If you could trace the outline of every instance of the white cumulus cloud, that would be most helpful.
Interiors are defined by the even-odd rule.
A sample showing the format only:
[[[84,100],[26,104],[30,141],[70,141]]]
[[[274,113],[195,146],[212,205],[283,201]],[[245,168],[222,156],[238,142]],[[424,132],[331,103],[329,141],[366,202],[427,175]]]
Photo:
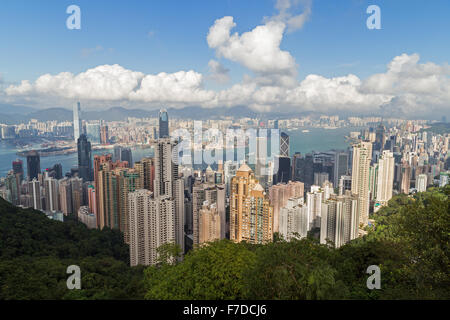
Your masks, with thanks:
[[[241,64],[252,71],[262,74],[296,74],[296,66],[295,61],[289,52],[280,49],[280,44],[286,27],[284,23],[277,21],[270,21],[263,25],[255,27],[252,31],[246,32],[241,35],[237,33],[231,34],[231,30],[236,26],[232,17],[227,16],[215,21],[214,25],[210,28],[207,37],[207,41],[210,48],[215,49],[218,57],[222,57]]]

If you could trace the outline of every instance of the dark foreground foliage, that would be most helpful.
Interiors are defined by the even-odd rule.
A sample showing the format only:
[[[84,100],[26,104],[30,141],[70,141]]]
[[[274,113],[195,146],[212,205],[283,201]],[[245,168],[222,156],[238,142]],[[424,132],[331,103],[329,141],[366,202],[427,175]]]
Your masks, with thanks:
[[[29,209],[24,210],[13,206],[0,198],[0,299],[138,299],[143,297],[142,275],[143,267],[135,268],[129,268],[129,250],[127,245],[123,243],[121,232],[108,229],[98,230],[89,230],[82,224],[72,220],[63,223],[50,220],[41,212]],[[81,290],[68,290],[66,283],[69,276],[66,271],[69,265],[78,265],[81,270]]]

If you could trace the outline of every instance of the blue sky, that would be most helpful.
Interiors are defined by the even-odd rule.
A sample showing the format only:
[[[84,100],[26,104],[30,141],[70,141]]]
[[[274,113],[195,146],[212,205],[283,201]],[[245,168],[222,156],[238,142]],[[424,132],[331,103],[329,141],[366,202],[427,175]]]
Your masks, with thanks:
[[[0,4],[0,38],[2,42],[0,53],[0,75],[6,84],[16,84],[23,80],[35,80],[40,76],[47,73],[54,75],[65,71],[77,74],[100,65],[118,64],[124,68],[146,74],[169,73],[192,70],[204,75],[208,74],[208,62],[213,58],[230,70],[231,84],[241,82],[244,74],[255,76],[253,72],[238,62],[216,57],[216,51],[209,47],[206,38],[209,29],[216,19],[232,15],[237,26],[231,32],[245,33],[264,23],[264,17],[272,17],[277,13],[274,0],[226,0],[220,1],[202,0],[180,1],[168,0],[164,1],[50,0],[44,1],[2,0]],[[386,71],[386,65],[395,57],[404,53],[408,54],[419,53],[421,62],[430,61],[438,65],[447,64],[450,56],[450,0],[421,1],[417,0],[347,0],[343,1],[325,0],[313,0],[310,17],[300,30],[284,33],[280,48],[290,53],[298,67],[298,81],[310,74],[317,74],[328,78],[353,74],[362,79]],[[81,9],[81,30],[67,30],[66,25],[66,7],[76,3]],[[381,30],[369,30],[366,26],[366,7],[376,3],[381,9]],[[206,82],[206,88],[222,89],[230,85]],[[301,3],[295,10],[300,14],[302,10]]]
[[[2,0],[0,6],[0,38],[4,44],[0,54],[0,70],[7,81],[32,80],[44,73],[58,73],[64,71],[79,72],[96,65],[117,63],[125,67],[146,73],[169,72],[192,69],[202,72],[207,70],[207,63],[215,54],[206,44],[206,33],[215,20],[227,15],[234,16],[237,26],[234,30],[240,33],[250,30],[262,22],[263,16],[271,16],[274,12],[274,0],[178,1],[127,1],[81,0],[73,1],[49,0],[45,1],[17,0]],[[311,17],[303,29],[286,35],[280,47],[291,53],[299,65],[300,78],[310,73],[316,73],[326,76],[342,75],[350,72],[365,77],[375,72],[381,72],[392,58],[402,53],[419,53],[422,60],[430,60],[439,63],[447,61],[450,55],[450,1],[444,0],[422,1],[413,0],[379,1],[343,1],[315,0],[313,4]],[[65,11],[70,4],[78,4],[82,13],[82,30],[66,30],[65,22],[68,16]],[[368,16],[364,10],[371,4],[378,4],[381,9],[382,30],[367,30],[365,22]],[[232,62],[224,62],[238,80],[244,70]],[[82,54],[84,49],[93,49],[99,46],[103,48],[86,56]]]

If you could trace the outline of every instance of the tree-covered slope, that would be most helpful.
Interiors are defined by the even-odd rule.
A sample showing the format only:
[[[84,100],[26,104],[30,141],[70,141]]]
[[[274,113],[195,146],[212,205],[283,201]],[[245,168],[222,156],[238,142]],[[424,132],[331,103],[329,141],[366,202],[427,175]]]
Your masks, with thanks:
[[[140,288],[140,282],[142,275],[142,268],[132,268],[128,266],[129,255],[128,246],[123,243],[122,236],[118,231],[107,229],[101,230],[89,230],[84,225],[73,220],[64,222],[53,221],[47,218],[43,213],[30,209],[23,209],[15,207],[0,198],[0,299],[83,299],[88,298],[92,299],[111,298],[117,299],[138,298],[144,296]],[[69,265],[79,265],[81,272],[81,282],[82,290],[67,290],[66,280],[69,276],[66,271]]]

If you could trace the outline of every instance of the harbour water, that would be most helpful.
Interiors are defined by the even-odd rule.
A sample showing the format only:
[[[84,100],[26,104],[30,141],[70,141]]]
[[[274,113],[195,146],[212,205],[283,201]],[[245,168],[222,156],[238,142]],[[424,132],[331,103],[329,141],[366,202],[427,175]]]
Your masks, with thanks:
[[[291,155],[297,152],[306,153],[314,151],[327,151],[333,149],[346,149],[349,145],[345,138],[352,131],[359,131],[361,128],[347,127],[333,129],[313,128],[307,128],[284,131],[290,136],[290,151]],[[0,177],[4,177],[12,167],[12,162],[19,157],[23,162],[25,173],[26,171],[26,158],[17,156],[16,152],[20,150],[4,141],[0,141]],[[54,164],[58,163],[62,164],[63,174],[67,172],[72,168],[77,166],[77,153],[58,155],[46,157],[41,157],[41,170],[52,167]],[[148,157],[153,156],[153,150],[150,148],[132,147],[133,162],[138,161],[144,157]],[[94,150],[92,155],[109,153],[113,153],[113,149],[107,150]],[[310,132],[302,132],[306,129]],[[41,148],[37,144],[36,148]]]

